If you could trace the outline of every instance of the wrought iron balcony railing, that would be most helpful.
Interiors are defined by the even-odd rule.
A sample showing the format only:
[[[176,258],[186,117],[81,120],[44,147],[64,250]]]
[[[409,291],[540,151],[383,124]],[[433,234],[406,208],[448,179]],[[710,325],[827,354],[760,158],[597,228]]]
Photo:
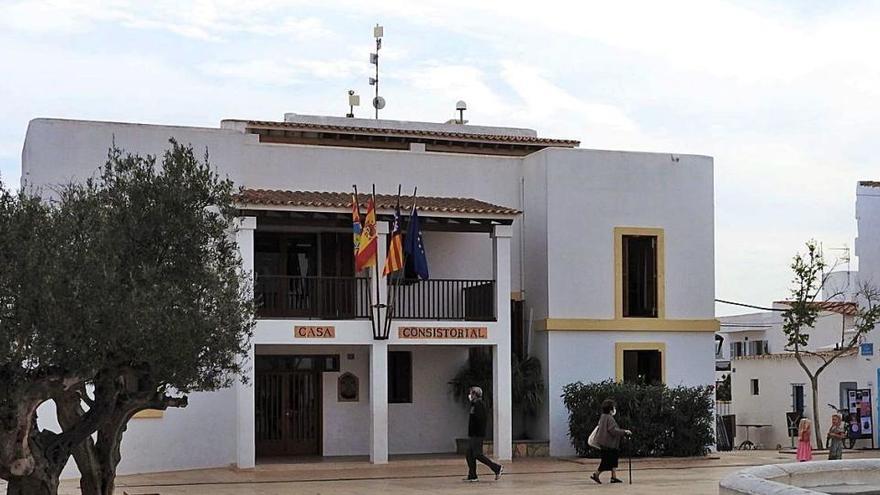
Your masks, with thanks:
[[[370,279],[366,277],[304,277],[265,275],[256,277],[255,296],[259,317],[266,318],[341,319],[369,319],[375,294],[371,293]],[[423,320],[494,321],[496,317],[494,280],[433,279],[429,280],[392,280],[389,286],[388,303],[393,319]]]
[[[280,317],[318,319],[341,319],[370,318],[370,279],[366,277],[305,277],[265,275],[257,277],[255,288],[255,298],[259,317]]]
[[[495,305],[495,281],[490,280],[430,279],[415,281],[394,281],[390,286],[388,304],[393,307],[393,318],[398,319],[482,321],[492,321],[496,320]]]

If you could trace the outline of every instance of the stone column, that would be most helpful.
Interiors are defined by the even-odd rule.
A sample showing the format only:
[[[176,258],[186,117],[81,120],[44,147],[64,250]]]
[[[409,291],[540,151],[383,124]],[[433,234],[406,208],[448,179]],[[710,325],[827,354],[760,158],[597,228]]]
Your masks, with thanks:
[[[387,341],[373,341],[370,351],[370,462],[374,464],[386,464],[388,460],[388,392],[387,388],[388,380],[388,348]]]
[[[493,349],[493,387],[494,405],[493,409],[494,431],[494,455],[500,460],[510,460],[512,456],[512,383],[511,354],[510,280],[511,274],[511,247],[512,227],[508,225],[496,225],[492,234],[493,244],[493,272],[496,290],[495,299],[497,325],[496,344]]]
[[[241,469],[255,468],[255,403],[254,382],[255,378],[254,369],[254,345],[251,341],[248,358],[243,374],[247,381],[247,385],[237,381],[235,386],[237,401],[237,466]],[[255,258],[254,245],[254,231],[256,227],[256,217],[243,217],[238,219],[236,235],[236,240],[242,261],[242,271],[253,279]]]
[[[371,347],[370,360],[370,462],[374,464],[386,464],[388,460],[388,349],[387,341],[381,340],[374,340]],[[381,275],[384,265],[387,249],[387,238],[389,231],[389,225],[385,222],[377,222],[378,243],[377,256],[378,277],[376,269],[370,268],[372,297],[375,305],[377,287],[379,308],[374,310],[373,314],[376,319],[376,331],[382,333],[384,326],[386,311],[384,307],[387,302],[387,279]]]

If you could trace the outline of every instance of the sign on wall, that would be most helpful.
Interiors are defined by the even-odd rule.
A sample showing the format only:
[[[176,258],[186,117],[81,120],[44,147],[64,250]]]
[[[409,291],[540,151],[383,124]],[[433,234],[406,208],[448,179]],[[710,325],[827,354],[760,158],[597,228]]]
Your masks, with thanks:
[[[335,338],[335,326],[295,326],[294,331],[294,338]]]
[[[399,327],[398,332],[398,338],[403,339],[420,339],[451,340],[484,339],[488,338],[488,327]]]
[[[873,438],[872,396],[871,389],[859,389],[848,391],[848,405],[850,413],[853,419],[850,424],[851,432],[851,436],[858,438]]]
[[[873,356],[874,353],[873,348],[873,343],[864,343],[860,344],[860,355],[863,356]]]
[[[349,372],[345,372],[339,376],[337,385],[338,395],[338,402],[357,402],[359,398],[359,380],[355,375]]]

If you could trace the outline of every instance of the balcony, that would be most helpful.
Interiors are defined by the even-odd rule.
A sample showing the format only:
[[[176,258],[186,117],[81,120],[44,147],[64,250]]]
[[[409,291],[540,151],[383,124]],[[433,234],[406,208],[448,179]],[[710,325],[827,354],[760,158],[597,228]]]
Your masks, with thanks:
[[[368,277],[274,276],[258,276],[254,287],[258,318],[323,319],[369,319],[371,306],[375,297]],[[400,320],[478,321],[496,321],[495,296],[495,280],[432,279],[428,280],[395,280],[388,287],[388,304],[393,306],[393,318]]]
[[[255,287],[255,299],[257,307],[257,317],[264,318],[325,319],[345,319],[370,318],[370,279],[366,277],[272,276],[257,276]]]
[[[495,282],[491,280],[431,279],[429,280],[409,280],[395,281],[390,287],[388,305],[393,307],[393,318],[409,320],[495,321],[496,317],[495,310]]]

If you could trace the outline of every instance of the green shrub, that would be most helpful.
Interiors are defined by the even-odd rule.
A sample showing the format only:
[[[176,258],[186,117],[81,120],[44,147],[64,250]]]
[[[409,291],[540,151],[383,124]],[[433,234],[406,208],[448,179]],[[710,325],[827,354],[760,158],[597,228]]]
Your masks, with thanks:
[[[599,452],[586,444],[588,437],[597,424],[601,413],[601,402],[612,397],[617,403],[616,419],[621,428],[633,430],[633,437],[621,444],[622,451],[636,457],[681,457],[706,455],[709,445],[714,444],[713,391],[712,386],[670,388],[663,385],[642,385],[605,381],[598,383],[585,384],[578,382],[564,386],[562,396],[569,413],[569,435],[578,455],[584,457],[597,457]]]

